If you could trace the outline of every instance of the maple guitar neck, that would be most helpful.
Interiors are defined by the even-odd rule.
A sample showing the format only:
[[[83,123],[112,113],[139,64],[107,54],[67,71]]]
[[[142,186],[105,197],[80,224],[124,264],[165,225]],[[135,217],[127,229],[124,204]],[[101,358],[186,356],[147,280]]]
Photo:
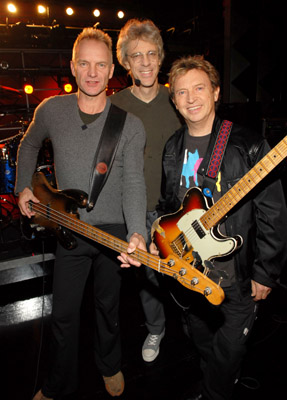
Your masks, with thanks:
[[[246,195],[265,177],[287,156],[287,135],[250,170],[224,195],[199,219],[206,229],[210,229],[218,224],[237,203]]]
[[[120,253],[126,253],[127,251],[128,243],[93,226],[87,223],[73,217],[50,208],[49,206],[41,203],[30,203],[31,209],[45,218],[57,224],[94,241]],[[152,255],[140,249],[136,249],[131,256],[136,260],[156,270],[160,270],[160,258]]]

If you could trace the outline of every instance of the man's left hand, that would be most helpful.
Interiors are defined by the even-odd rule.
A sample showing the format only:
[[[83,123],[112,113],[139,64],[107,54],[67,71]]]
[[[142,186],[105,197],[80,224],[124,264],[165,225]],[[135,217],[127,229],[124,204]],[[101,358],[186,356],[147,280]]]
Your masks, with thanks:
[[[253,280],[251,280],[252,290],[251,296],[252,296],[254,301],[258,301],[261,300],[266,299],[272,290],[271,288],[263,285]]]
[[[137,249],[147,251],[146,246],[145,240],[144,240],[143,236],[137,233],[134,233],[131,237],[128,245],[127,252],[125,253],[121,253],[117,258],[122,262],[121,267],[126,268],[131,266],[132,265],[139,267],[142,264],[138,261],[136,261],[136,259],[132,257],[132,253]],[[131,256],[128,255],[130,254]]]

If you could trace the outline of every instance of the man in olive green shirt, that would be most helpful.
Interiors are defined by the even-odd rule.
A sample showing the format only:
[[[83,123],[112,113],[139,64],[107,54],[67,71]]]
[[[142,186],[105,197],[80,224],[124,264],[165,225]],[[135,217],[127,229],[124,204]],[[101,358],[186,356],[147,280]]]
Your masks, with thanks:
[[[149,20],[140,21],[135,18],[127,22],[120,32],[117,44],[117,56],[119,63],[130,73],[133,85],[109,97],[113,103],[142,119],[146,133],[146,143],[144,159],[144,170],[147,189],[147,227],[149,233],[153,221],[158,217],[155,208],[160,195],[162,150],[166,141],[181,125],[179,117],[170,100],[168,89],[158,82],[158,73],[164,57],[163,42],[158,28]],[[159,345],[165,333],[165,317],[163,305],[159,298],[160,294],[158,286],[157,273],[148,268],[144,268],[145,272],[142,289],[140,295],[149,333],[143,345],[142,352],[143,359],[148,362],[153,361],[159,353]],[[147,290],[151,285],[153,290]]]

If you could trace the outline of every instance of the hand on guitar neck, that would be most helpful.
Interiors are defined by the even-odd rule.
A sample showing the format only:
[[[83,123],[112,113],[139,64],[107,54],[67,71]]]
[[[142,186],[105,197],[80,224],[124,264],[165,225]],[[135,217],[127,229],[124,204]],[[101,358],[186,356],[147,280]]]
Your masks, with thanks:
[[[131,254],[137,249],[144,250],[142,251],[147,251],[146,244],[144,239],[143,236],[137,233],[134,233],[131,237],[127,248],[126,253],[121,253],[117,258],[122,262],[121,267],[123,268],[127,268],[133,265],[137,267],[141,266],[141,262],[138,261],[132,257],[129,257],[129,254]]]
[[[34,203],[39,203],[40,201],[34,195],[31,189],[27,187],[26,186],[23,191],[19,193],[18,204],[18,206],[22,215],[27,217],[30,218],[34,216],[36,211],[32,211],[30,205],[29,205],[31,201]]]

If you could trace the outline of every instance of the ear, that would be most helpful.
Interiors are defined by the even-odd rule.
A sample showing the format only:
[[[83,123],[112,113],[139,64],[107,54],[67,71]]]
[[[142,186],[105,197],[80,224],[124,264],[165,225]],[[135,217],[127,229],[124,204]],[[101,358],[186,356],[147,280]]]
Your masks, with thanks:
[[[214,101],[217,102],[219,98],[220,88],[221,87],[217,87],[214,91]]]
[[[76,76],[75,71],[75,69],[74,64],[72,59],[70,62],[70,68],[73,76],[75,77]]]
[[[176,109],[178,109],[176,102],[174,98],[171,98],[172,101],[175,106]]]
[[[113,75],[115,66],[116,65],[112,64],[110,70],[109,75],[109,79],[111,79]]]

